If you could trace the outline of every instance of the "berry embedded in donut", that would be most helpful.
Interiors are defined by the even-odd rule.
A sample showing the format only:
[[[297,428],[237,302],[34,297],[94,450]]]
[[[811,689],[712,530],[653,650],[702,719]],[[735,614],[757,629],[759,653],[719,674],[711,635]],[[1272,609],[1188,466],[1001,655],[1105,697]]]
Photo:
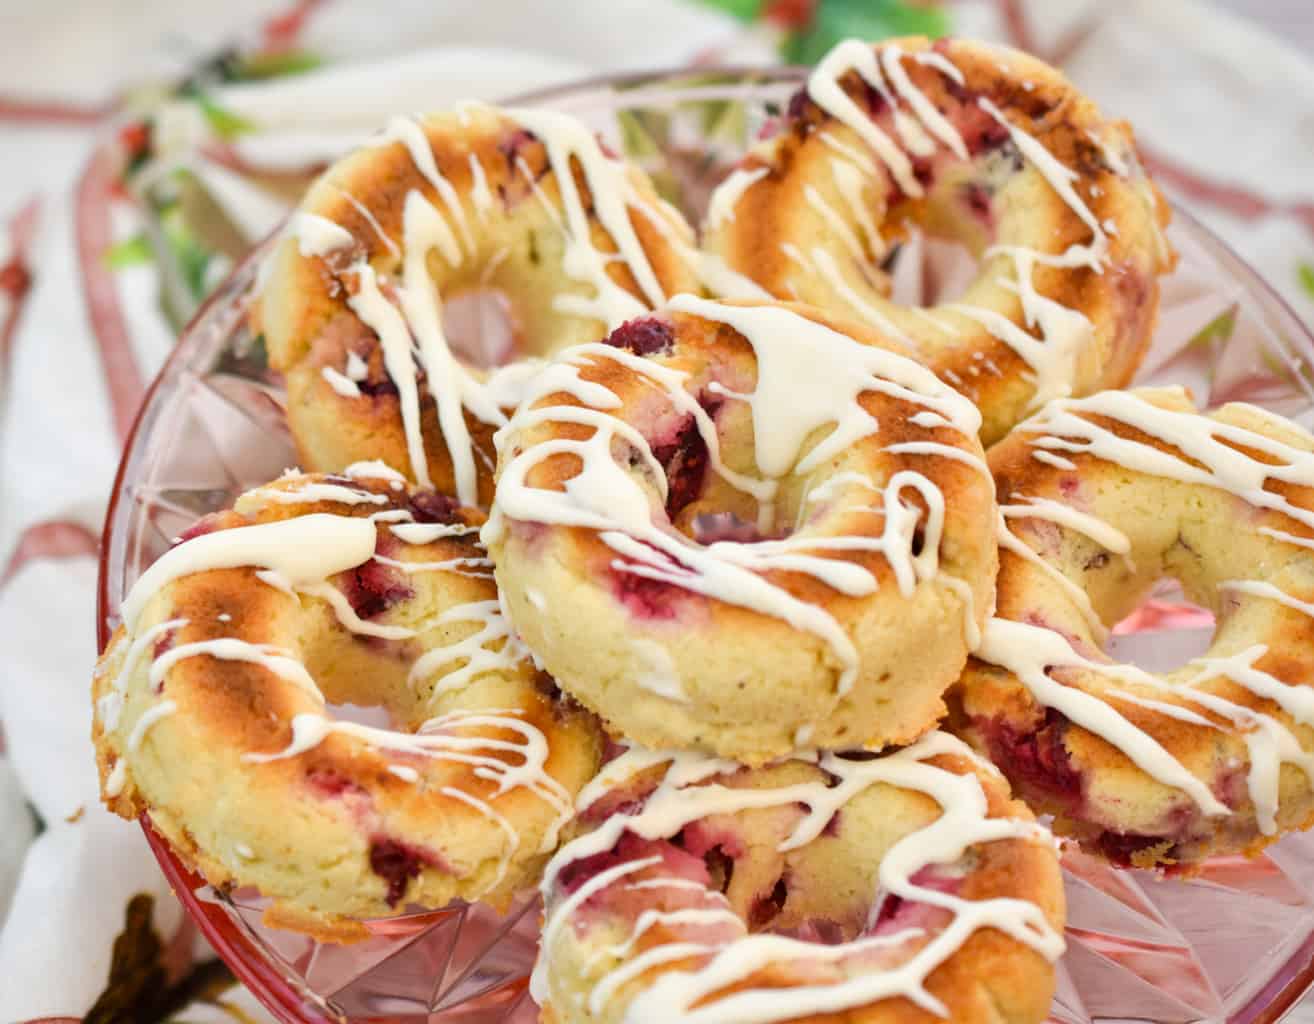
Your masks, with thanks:
[[[492,432],[502,425],[536,359],[589,340],[695,286],[696,255],[689,226],[656,195],[644,174],[605,151],[586,127],[562,113],[470,106],[418,119],[395,117],[382,134],[335,165],[309,190],[269,262],[257,312],[273,367],[286,374],[288,419],[304,461],[312,469],[331,471],[358,460],[381,459],[416,482],[455,494],[468,506],[491,499]],[[464,351],[455,332],[459,320],[473,326],[481,350]]]
[[[571,813],[573,796],[598,769],[601,737],[591,718],[548,690],[501,613],[491,565],[477,537],[483,514],[411,486],[380,462],[353,467],[343,476],[289,475],[239,497],[234,510],[210,517],[206,532],[189,534],[145,572],[123,603],[123,621],[94,673],[95,737],[105,803],[127,818],[149,814],[151,825],[216,887],[253,886],[272,901],[266,921],[336,941],[362,937],[360,919],[400,913],[407,905],[441,906],[457,897],[503,904],[537,876]],[[338,717],[334,705],[381,706],[393,724],[381,728]]]
[[[937,1017],[963,1024],[1033,1024],[1046,1018],[1053,989],[1053,963],[1063,950],[1064,899],[1055,845],[1022,804],[1010,800],[1003,780],[957,739],[934,731],[909,748],[877,755],[787,759],[756,770],[696,755],[628,750],[580,794],[579,834],[553,857],[544,877],[545,925],[531,990],[553,1024],[672,1024],[734,1020],[743,1024]]]
[[[910,741],[932,726],[990,604],[995,567],[993,486],[977,436],[979,416],[969,402],[865,328],[798,305],[720,303],[683,295],[652,316],[626,323],[605,342],[568,349],[543,371],[502,436],[494,511],[485,532],[507,606],[519,633],[560,685],[629,739],[656,748],[696,749],[758,763],[805,746],[827,748]]]
[[[1235,403],[1201,414],[1181,389],[1163,388],[1101,394],[1049,404],[989,452],[1002,510],[997,610],[953,695],[956,727],[1001,768],[1033,809],[1056,815],[1057,827],[1114,864],[1189,868],[1208,856],[1256,851],[1286,831],[1314,823],[1314,438],[1299,427],[1253,406]],[[1207,653],[1170,672],[1154,673],[1112,659],[1103,649],[1108,629],[1134,611],[1158,580],[1177,579],[1190,600],[1212,612],[1218,625]]]
[[[1158,304],[1158,276],[1172,268],[1175,259],[1162,234],[1169,212],[1138,159],[1129,126],[1108,120],[1056,70],[1024,54],[966,40],[902,39],[876,45],[850,40],[835,47],[814,70],[777,134],[756,146],[712,196],[704,229],[704,249],[772,295],[852,315],[909,346],[927,366],[981,407],[985,444],[990,445],[1041,402],[1128,384],[1150,339]],[[925,309],[892,301],[891,280],[882,268],[913,226],[928,235],[961,243],[979,260],[978,272],[961,295]]]

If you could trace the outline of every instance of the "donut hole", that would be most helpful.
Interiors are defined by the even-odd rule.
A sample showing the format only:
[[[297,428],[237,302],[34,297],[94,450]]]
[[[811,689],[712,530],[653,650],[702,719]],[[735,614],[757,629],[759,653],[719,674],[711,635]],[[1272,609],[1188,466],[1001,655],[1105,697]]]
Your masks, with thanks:
[[[882,265],[881,272],[888,278],[889,298],[899,305],[914,308],[928,308],[957,301],[965,295],[979,276],[982,268],[981,251],[962,238],[939,234],[918,224],[909,224],[906,229],[908,237],[892,248]]]
[[[453,352],[469,366],[484,369],[505,365],[524,354],[525,344],[524,332],[516,316],[511,299],[503,290],[493,287],[479,286],[459,291],[443,299],[442,321],[445,335]]]
[[[1116,661],[1132,663],[1148,671],[1163,673],[1178,669],[1206,652],[1213,642],[1217,620],[1215,612],[1191,600],[1178,580],[1169,577],[1157,580],[1132,611],[1113,624],[1103,648]]]

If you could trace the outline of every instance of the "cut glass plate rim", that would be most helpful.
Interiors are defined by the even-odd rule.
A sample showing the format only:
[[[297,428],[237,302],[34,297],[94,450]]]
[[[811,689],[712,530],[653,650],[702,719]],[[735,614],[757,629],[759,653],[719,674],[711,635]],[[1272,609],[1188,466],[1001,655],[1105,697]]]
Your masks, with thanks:
[[[246,308],[241,304],[256,279],[258,265],[279,229],[247,255],[197,310],[146,391],[126,439],[108,503],[100,547],[97,587],[97,645],[102,652],[111,638],[119,598],[110,592],[115,580],[123,580],[123,552],[114,546],[134,480],[142,468],[145,441],[169,406],[169,393],[192,369],[192,362],[208,340],[230,335]],[[145,816],[140,823],[149,845],[169,883],[202,933],[238,978],[282,1024],[335,1021],[337,1017],[326,1015],[318,998],[302,991],[269,961],[222,906],[201,896],[207,887],[204,879],[183,864]],[[807,68],[759,66],[710,66],[595,76],[556,85],[517,96],[502,103],[528,105],[583,98],[603,89],[653,101],[656,107],[699,99],[690,83],[707,83],[719,99],[763,99],[758,89],[796,85],[807,77]],[[1181,205],[1173,204],[1174,221],[1210,249],[1247,293],[1281,317],[1308,359],[1314,362],[1314,335],[1283,297],[1226,242]],[[1246,1024],[1271,1024],[1282,1019],[1314,985],[1314,930],[1239,1011]],[[646,86],[655,90],[651,98],[640,93]]]

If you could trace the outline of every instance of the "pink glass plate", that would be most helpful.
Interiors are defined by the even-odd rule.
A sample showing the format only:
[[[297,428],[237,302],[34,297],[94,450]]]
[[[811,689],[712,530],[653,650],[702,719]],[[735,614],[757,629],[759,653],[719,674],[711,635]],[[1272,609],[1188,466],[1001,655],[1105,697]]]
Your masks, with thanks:
[[[1070,928],[1051,1019],[1062,1024],[1130,1020],[1177,1024],[1203,1020],[1244,1024],[1277,1021],[1314,981],[1314,837],[1293,834],[1256,859],[1222,858],[1189,882],[1111,869],[1073,852],[1065,856]],[[506,918],[465,903],[370,923],[371,939],[351,947],[335,946],[261,926],[259,899],[216,892],[183,866],[144,822],[153,850],[175,890],[220,955],[281,1022],[392,1020],[432,1024],[526,1024],[536,1016],[525,985],[536,947],[537,906],[529,896]],[[197,517],[230,504],[237,493],[275,476],[297,460],[283,419],[281,385],[265,364],[262,344],[249,333],[246,311],[259,252],[238,268],[198,313],[147,395],[120,465],[105,526],[99,584],[98,630],[102,649],[116,623],[119,602],[137,576]],[[1230,400],[1254,401],[1314,427],[1314,339],[1277,296],[1222,242],[1180,209],[1169,233],[1182,261],[1165,285],[1159,328],[1139,380],[1187,385],[1208,405]],[[528,97],[585,118],[614,146],[645,166],[668,197],[693,215],[702,209],[710,189],[797,87],[801,72],[786,69],[641,75],[587,82]],[[1178,664],[1203,650],[1210,636],[1208,619],[1167,590],[1117,629],[1114,652],[1151,668]]]

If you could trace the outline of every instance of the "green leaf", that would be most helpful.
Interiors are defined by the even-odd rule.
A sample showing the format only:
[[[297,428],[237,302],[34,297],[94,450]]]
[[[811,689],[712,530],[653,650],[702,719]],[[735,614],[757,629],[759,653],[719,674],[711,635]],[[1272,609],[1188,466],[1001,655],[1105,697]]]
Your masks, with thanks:
[[[1186,346],[1193,348],[1211,345],[1215,342],[1223,343],[1229,340],[1236,329],[1237,307],[1233,306],[1219,315],[1199,330],[1195,336],[1190,339]]]
[[[1303,262],[1298,265],[1297,270],[1298,280],[1302,288],[1309,296],[1314,297],[1314,264]]]
[[[658,111],[622,110],[616,112],[620,130],[623,155],[637,162],[659,155],[663,152],[663,144],[669,131],[670,115]]]
[[[163,213],[161,220],[165,238],[177,261],[179,270],[190,292],[199,300],[207,294],[207,271],[214,254],[197,240],[188,225],[180,207],[175,205]]]
[[[261,80],[303,73],[323,66],[324,58],[309,51],[299,50],[288,50],[283,52],[247,55],[241,58],[234,70],[237,80]]]
[[[211,128],[219,138],[226,141],[256,131],[255,124],[219,106],[204,93],[196,91],[195,99]]]
[[[720,10],[734,17],[744,21],[754,21],[761,15],[765,0],[702,0],[703,5]]]
[[[786,38],[781,47],[782,57],[789,62],[809,65],[817,63],[835,45],[849,37],[873,42],[894,36],[921,35],[936,38],[947,34],[950,29],[950,17],[937,5],[912,3],[905,0],[819,0],[815,14],[808,29]]]
[[[138,234],[107,247],[102,256],[105,265],[112,270],[117,270],[150,263],[153,259],[153,253],[145,236]]]

